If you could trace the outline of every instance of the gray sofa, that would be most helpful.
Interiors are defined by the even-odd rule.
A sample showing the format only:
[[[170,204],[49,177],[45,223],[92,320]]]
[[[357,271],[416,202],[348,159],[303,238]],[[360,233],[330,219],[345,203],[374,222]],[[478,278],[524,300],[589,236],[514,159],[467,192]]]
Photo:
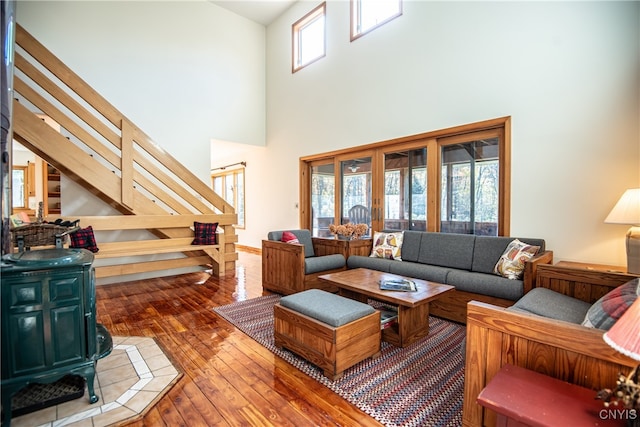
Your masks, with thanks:
[[[347,260],[347,268],[367,268],[455,286],[455,291],[445,295],[431,304],[431,313],[443,317],[463,323],[466,321],[466,303],[472,300],[476,300],[506,307],[511,305],[534,287],[536,266],[541,263],[552,263],[553,253],[545,249],[545,240],[537,238],[517,238],[523,242],[540,247],[540,251],[526,265],[524,274],[521,280],[508,279],[493,273],[494,267],[508,245],[516,237],[499,237],[430,232],[404,231],[402,247],[402,261],[364,256],[349,256]]]

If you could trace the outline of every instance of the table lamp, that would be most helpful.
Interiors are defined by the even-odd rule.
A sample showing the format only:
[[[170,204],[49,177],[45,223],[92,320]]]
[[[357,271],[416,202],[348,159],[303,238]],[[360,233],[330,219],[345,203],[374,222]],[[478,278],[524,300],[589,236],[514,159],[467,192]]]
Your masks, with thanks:
[[[640,361],[640,298],[637,298],[634,302],[608,331],[604,333],[603,338],[605,342],[619,352],[635,360]],[[615,392],[611,397],[615,396],[619,403],[628,409],[640,410],[640,367],[636,367],[627,377],[620,375]]]
[[[633,226],[628,231],[626,237],[627,269],[627,273],[640,274],[640,188],[626,190],[609,214],[605,220],[605,223],[622,224],[628,224]]]

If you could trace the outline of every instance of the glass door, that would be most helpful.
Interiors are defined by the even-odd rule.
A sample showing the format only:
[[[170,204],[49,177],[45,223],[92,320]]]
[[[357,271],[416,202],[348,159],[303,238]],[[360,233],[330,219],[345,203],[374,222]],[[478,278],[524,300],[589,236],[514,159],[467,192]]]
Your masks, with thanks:
[[[329,230],[329,225],[334,223],[335,215],[335,199],[336,195],[335,188],[335,167],[333,161],[330,163],[312,165],[311,169],[311,217],[312,235],[316,237],[331,237]]]
[[[427,206],[427,147],[384,153],[384,179],[383,228],[395,230],[415,230],[424,231],[428,228],[426,224]]]
[[[367,237],[371,235],[372,218],[371,214],[372,210],[372,156],[364,156],[340,161],[341,187],[341,224],[352,223],[363,223],[368,225]]]
[[[441,151],[441,173],[440,230],[442,232],[497,236],[499,232],[499,203],[500,177],[499,148],[500,136],[495,136],[497,132],[491,132],[486,137],[470,138],[463,140],[459,139],[453,143],[443,144]]]

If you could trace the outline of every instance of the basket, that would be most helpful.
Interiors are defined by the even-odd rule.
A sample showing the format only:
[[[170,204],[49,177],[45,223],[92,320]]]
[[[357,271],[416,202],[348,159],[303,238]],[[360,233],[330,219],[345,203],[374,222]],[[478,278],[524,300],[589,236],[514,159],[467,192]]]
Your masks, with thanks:
[[[54,246],[62,248],[63,238],[70,233],[78,229],[78,220],[70,226],[65,226],[49,223],[41,223],[29,224],[13,228],[11,231],[12,235],[12,240],[15,246],[18,246],[20,252],[27,248],[38,246],[56,245]]]

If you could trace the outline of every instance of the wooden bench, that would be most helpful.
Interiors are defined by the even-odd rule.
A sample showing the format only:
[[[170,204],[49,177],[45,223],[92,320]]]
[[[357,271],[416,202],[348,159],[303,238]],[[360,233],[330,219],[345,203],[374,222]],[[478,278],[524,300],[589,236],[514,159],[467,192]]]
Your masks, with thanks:
[[[209,266],[215,276],[225,275],[228,267],[234,268],[237,257],[234,244],[237,239],[232,225],[236,220],[236,214],[212,214],[194,215],[186,215],[132,215],[69,217],[61,217],[66,220],[80,220],[80,225],[83,229],[90,225],[94,231],[99,251],[94,254],[96,259],[95,266],[96,278],[101,278],[196,266]],[[194,238],[193,225],[195,221],[202,223],[218,223],[217,245],[191,245]],[[157,238],[132,239],[130,232],[145,230]],[[158,254],[174,254],[178,256],[165,259],[150,259],[150,256]]]

